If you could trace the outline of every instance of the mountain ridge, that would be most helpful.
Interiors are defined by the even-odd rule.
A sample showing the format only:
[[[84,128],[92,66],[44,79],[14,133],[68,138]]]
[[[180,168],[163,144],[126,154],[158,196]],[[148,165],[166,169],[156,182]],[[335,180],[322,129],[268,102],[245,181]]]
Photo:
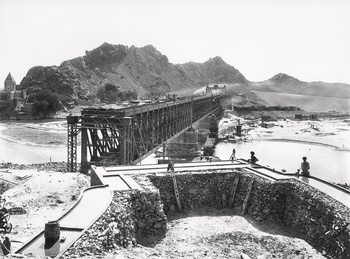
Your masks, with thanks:
[[[63,62],[58,66],[47,66],[49,67],[38,66],[31,68],[22,80],[20,84],[23,89],[27,89],[31,92],[39,90],[49,89],[53,92],[59,92],[72,97],[84,99],[88,99],[97,93],[98,89],[109,83],[115,85],[122,91],[135,91],[141,98],[151,94],[156,95],[164,95],[171,93],[182,95],[192,94],[197,89],[206,84],[220,82],[231,83],[238,82],[245,83],[246,81],[243,75],[233,67],[227,64],[219,57],[206,61],[204,65],[196,64],[173,64],[169,62],[168,58],[151,45],[147,45],[140,48],[133,46],[129,47],[121,45],[114,45],[104,42],[101,46],[90,51],[86,51],[84,56],[71,59]]]
[[[114,84],[120,91],[137,93],[138,98],[159,97],[168,94],[176,94],[182,96],[192,95],[197,90],[211,84],[226,84],[228,93],[239,93],[253,91],[259,91],[320,96],[342,98],[350,98],[350,85],[341,83],[304,82],[284,73],[279,73],[264,81],[258,82],[251,82],[236,68],[228,64],[219,56],[213,57],[202,63],[192,62],[192,61],[182,64],[174,64],[169,62],[168,58],[151,45],[140,47],[110,44],[106,42],[91,51],[86,50],[83,56],[64,61],[58,66],[37,66],[30,68],[20,84],[23,89],[27,89],[29,93],[47,89],[53,92],[84,100],[90,100],[95,98],[98,90],[108,84]]]

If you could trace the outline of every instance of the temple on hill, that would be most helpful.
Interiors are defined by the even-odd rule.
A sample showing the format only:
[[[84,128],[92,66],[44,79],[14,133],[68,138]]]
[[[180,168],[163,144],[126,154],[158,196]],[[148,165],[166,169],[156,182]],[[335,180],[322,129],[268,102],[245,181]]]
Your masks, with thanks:
[[[11,73],[9,73],[4,82],[4,90],[0,92],[0,101],[3,101],[17,99],[22,100],[26,98],[26,91],[21,89],[20,85],[17,85],[16,82],[12,76]]]
[[[27,97],[26,90],[22,90],[20,85],[17,85],[16,82],[12,76],[10,72],[5,80],[4,84],[4,88],[2,91],[0,88],[0,110],[3,110],[9,103],[10,102],[15,105],[16,117],[19,116],[25,115],[26,116],[31,113],[31,108],[32,110],[31,104],[26,104]]]

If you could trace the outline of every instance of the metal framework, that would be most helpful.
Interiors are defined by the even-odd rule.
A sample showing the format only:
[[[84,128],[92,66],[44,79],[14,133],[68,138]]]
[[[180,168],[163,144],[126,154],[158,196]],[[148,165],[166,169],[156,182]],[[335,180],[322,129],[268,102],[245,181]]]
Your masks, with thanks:
[[[128,165],[137,164],[143,159],[157,150],[165,142],[179,135],[190,128],[194,122],[210,114],[215,110],[221,108],[220,103],[220,96],[207,96],[193,97],[188,99],[172,101],[161,103],[141,105],[118,109],[84,109],[80,116],[67,116],[68,128],[68,152],[67,156],[68,162],[68,170],[74,172],[77,170],[77,137],[81,132],[81,172],[87,172],[91,164],[102,165]]]

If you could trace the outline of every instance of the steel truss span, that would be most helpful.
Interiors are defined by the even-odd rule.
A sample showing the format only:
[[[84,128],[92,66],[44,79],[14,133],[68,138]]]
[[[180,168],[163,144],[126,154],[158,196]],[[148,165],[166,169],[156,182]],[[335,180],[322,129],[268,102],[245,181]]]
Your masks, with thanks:
[[[134,165],[138,163],[161,147],[167,141],[176,137],[192,127],[192,123],[204,117],[221,108],[221,95],[206,95],[193,97],[188,99],[171,101],[167,102],[141,105],[118,109],[83,109],[80,116],[67,116],[68,132],[68,140],[67,157],[68,171],[77,172],[77,151],[78,135],[81,134],[81,172],[87,173],[91,165],[103,166],[108,165]]]

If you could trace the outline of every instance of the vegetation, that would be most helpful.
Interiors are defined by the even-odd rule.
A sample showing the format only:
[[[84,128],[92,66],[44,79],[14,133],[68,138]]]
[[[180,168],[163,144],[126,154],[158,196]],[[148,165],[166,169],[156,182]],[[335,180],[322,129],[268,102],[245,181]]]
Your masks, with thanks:
[[[133,91],[129,91],[123,92],[119,90],[119,87],[109,83],[106,84],[106,85],[98,90],[97,95],[101,102],[112,103],[114,103],[120,101],[124,101],[128,100],[135,99],[137,98],[137,94]]]
[[[10,118],[16,116],[16,113],[15,109],[17,105],[17,100],[15,99],[11,100],[6,100],[3,105],[1,105],[0,109],[0,113],[1,117],[8,118]]]
[[[30,95],[28,101],[29,103],[33,103],[33,108],[32,115],[36,116],[40,116],[41,118],[45,118],[52,113],[56,113],[58,111],[62,108],[62,106],[57,96],[54,94],[46,90],[46,91],[41,92],[33,94]]]

